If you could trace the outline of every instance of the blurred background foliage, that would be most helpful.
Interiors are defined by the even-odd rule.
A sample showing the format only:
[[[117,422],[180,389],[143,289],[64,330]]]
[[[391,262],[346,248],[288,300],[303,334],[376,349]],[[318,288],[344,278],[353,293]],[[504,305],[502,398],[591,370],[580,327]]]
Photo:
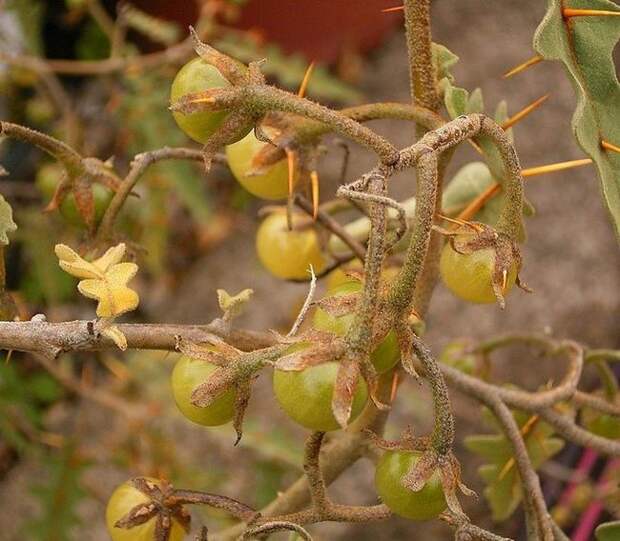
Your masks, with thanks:
[[[34,458],[42,471],[28,489],[37,506],[6,535],[36,540],[70,541],[79,525],[80,506],[106,497],[84,473],[102,467],[130,470],[138,474],[165,476],[184,487],[215,491],[234,477],[253,488],[247,499],[251,505],[261,506],[272,500],[284,482],[292,480],[300,465],[301,443],[286,429],[274,428],[266,432],[250,418],[241,446],[244,454],[254,457],[256,467],[240,473],[238,469],[188,461],[178,434],[179,415],[169,398],[168,379],[171,360],[159,353],[129,354],[122,362],[110,351],[89,356],[63,359],[66,370],[79,376],[83,384],[109,387],[129,400],[149,402],[151,410],[136,424],[102,423],[101,445],[85,437],[88,422],[80,418],[80,398],[68,396],[56,380],[25,358],[0,360],[0,479],[21,459]],[[113,1],[72,0],[6,0],[0,13],[0,52],[44,59],[99,61],[120,56],[134,58],[176,46],[186,38],[188,23],[204,26],[213,45],[245,62],[267,58],[266,75],[291,90],[299,85],[310,60],[302,50],[286,50],[266,37],[259,26],[239,27],[245,0],[212,0],[180,3],[171,11],[169,2],[117,3]],[[84,154],[112,160],[123,170],[135,154],[165,146],[183,146],[189,143],[168,112],[170,83],[179,66],[194,53],[189,47],[184,56],[151,69],[132,69],[94,76],[48,76],[25,66],[0,63],[0,117],[50,134],[69,143]],[[153,291],[174,288],[190,263],[222,242],[244,222],[244,212],[255,203],[223,167],[205,179],[201,164],[173,160],[151,167],[123,211],[118,235],[131,241],[130,249],[141,259],[140,287]],[[13,239],[7,266],[7,286],[14,292],[20,319],[29,319],[34,313],[45,313],[50,320],[89,317],[89,307],[81,301],[72,278],[60,270],[52,248],[59,241],[78,247],[86,237],[79,220],[71,219],[69,210],[43,212],[62,173],[43,153],[26,144],[8,140],[0,143],[0,162],[11,173],[1,181],[0,191],[11,202],[19,228]],[[362,99],[350,69],[345,81],[337,69],[319,61],[309,88],[310,95],[332,104],[350,104]],[[215,431],[214,446],[230,444],[227,430]],[[184,438],[199,434],[194,427],[184,427]]]

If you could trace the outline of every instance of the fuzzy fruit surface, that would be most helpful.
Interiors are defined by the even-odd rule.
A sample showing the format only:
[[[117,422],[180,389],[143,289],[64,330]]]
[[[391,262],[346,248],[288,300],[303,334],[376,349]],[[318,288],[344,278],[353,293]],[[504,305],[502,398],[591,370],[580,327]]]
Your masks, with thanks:
[[[156,518],[154,517],[144,523],[129,529],[115,527],[116,522],[123,518],[132,509],[136,506],[149,501],[149,497],[137,489],[128,481],[117,487],[108,501],[106,509],[106,523],[107,529],[112,541],[152,541],[155,537]],[[177,521],[173,519],[171,531],[169,538],[170,541],[182,541],[185,536],[185,532],[183,528]],[[153,483],[158,484],[159,480],[151,478],[144,478]]]
[[[375,477],[375,484],[377,492],[383,502],[397,515],[413,520],[429,520],[435,518],[448,507],[445,499],[438,472],[436,470],[420,491],[415,492],[402,485],[402,479],[420,458],[420,453],[408,451],[386,451],[378,462]]]
[[[493,249],[489,248],[478,250],[470,254],[462,254],[453,249],[450,243],[446,243],[441,254],[440,267],[440,274],[444,283],[457,297],[470,302],[483,304],[496,302],[492,281],[493,271],[495,263],[495,253]],[[515,284],[517,273],[516,265],[513,263],[507,276],[505,293],[509,292]]]
[[[191,397],[194,390],[201,384],[208,380],[217,369],[215,365],[204,360],[194,359],[184,355],[179,358],[172,372],[171,383],[173,394],[177,407],[186,418],[198,424],[205,426],[218,426],[228,423],[233,419],[234,413],[235,393],[234,389],[228,389],[214,399],[212,403],[205,407],[198,407],[191,403]]]
[[[280,200],[288,197],[288,164],[285,158],[267,167],[265,171],[259,174],[253,174],[253,170],[256,166],[255,157],[266,147],[271,145],[257,139],[252,129],[242,140],[226,147],[227,162],[236,180],[249,192],[257,197],[268,200]],[[272,136],[271,130],[267,127],[262,128],[270,138]]]
[[[400,356],[398,344],[395,333],[392,330],[386,337],[375,349],[371,354],[371,360],[378,373],[383,373],[389,370],[395,366],[399,360]],[[342,336],[346,334],[354,318],[353,313],[335,317],[319,307],[315,311],[313,318],[313,323],[314,327],[320,330],[324,330]],[[341,284],[335,288],[330,292],[330,296],[337,296],[360,292],[363,286],[359,281],[351,280]]]
[[[56,163],[49,163],[42,166],[39,170],[36,176],[35,183],[44,198],[48,201],[53,197],[57,186],[63,176],[63,170],[62,166]],[[68,191],[59,208],[61,215],[67,223],[75,227],[82,228],[87,227],[78,209],[73,191]],[[93,183],[92,188],[95,211],[95,224],[99,224],[114,194],[113,191],[99,183]]]
[[[286,371],[275,369],[273,379],[273,388],[277,401],[288,416],[301,425],[311,430],[318,431],[332,431],[341,428],[333,414],[331,405],[339,364],[335,362],[329,362],[307,368],[301,371]],[[355,390],[351,414],[349,422],[353,421],[362,411],[368,399],[368,393],[367,386],[364,380],[360,377]]]
[[[176,75],[171,86],[170,99],[172,104],[183,96],[216,88],[230,87],[231,83],[224,77],[218,69],[201,58],[195,58],[184,65]],[[228,115],[228,111],[201,111],[188,114],[173,110],[174,119],[181,130],[189,137],[196,141],[204,144],[221,125]]]
[[[315,273],[321,273],[326,263],[321,251],[316,231],[311,227],[301,230],[288,230],[285,212],[274,212],[265,218],[258,228],[256,239],[256,248],[259,259],[265,268],[274,276],[284,279],[310,280],[309,266],[312,265]],[[294,226],[302,221],[302,216],[294,213],[292,221]]]

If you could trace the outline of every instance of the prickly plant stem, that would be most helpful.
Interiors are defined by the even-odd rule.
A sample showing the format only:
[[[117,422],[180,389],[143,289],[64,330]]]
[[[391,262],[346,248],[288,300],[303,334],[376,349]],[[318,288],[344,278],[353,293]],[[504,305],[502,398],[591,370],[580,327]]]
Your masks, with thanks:
[[[437,90],[437,75],[433,60],[430,13],[430,0],[408,0],[404,2],[405,14],[405,24],[410,80],[410,92],[412,103],[428,109],[437,114],[441,104],[441,100]],[[434,288],[438,280],[440,252],[442,245],[442,238],[438,232],[431,232],[429,242],[419,278],[414,294],[414,304],[418,313],[424,316],[428,309]],[[452,154],[442,155],[439,160],[438,169],[436,177],[435,214],[441,213],[441,199],[443,179],[443,175]],[[421,123],[416,123],[416,135],[419,140],[431,128]],[[420,191],[420,181],[418,172],[418,191]]]
[[[364,268],[365,278],[361,297],[352,323],[349,328],[345,338],[349,350],[352,355],[368,355],[372,346],[373,330],[373,322],[378,299],[381,271],[385,254],[385,238],[387,223],[387,213],[385,205],[375,202],[368,203],[371,226],[366,253]],[[378,172],[370,177],[367,190],[367,194],[384,197],[386,192],[386,177]]]
[[[318,121],[328,126],[334,132],[347,137],[376,153],[379,157],[382,163],[389,165],[394,164],[399,158],[398,150],[387,140],[361,124],[347,117],[336,111],[319,104],[280,89],[267,85],[252,85],[245,88],[241,98],[256,117],[271,111],[281,111],[295,114]]]
[[[4,121],[0,121],[0,135],[11,137],[33,144],[60,161],[71,171],[79,171],[82,167],[82,157],[72,148],[66,144],[50,136],[29,128],[16,124]]]
[[[405,0],[404,5],[406,37],[410,75],[410,85],[411,95],[419,106],[425,107],[433,111],[439,111],[440,100],[437,90],[435,66],[432,59],[430,13],[430,0]]]
[[[324,512],[330,505],[326,492],[326,487],[321,472],[319,460],[320,451],[325,434],[324,432],[313,432],[306,441],[305,448],[303,468],[307,478],[313,507],[319,513]]]
[[[551,523],[551,518],[548,512],[538,477],[531,463],[525,443],[515,420],[507,406],[495,395],[483,396],[483,401],[492,411],[502,428],[512,447],[515,460],[523,487],[523,498],[526,515],[527,541],[555,541]]]
[[[412,227],[413,232],[403,265],[389,293],[389,301],[395,320],[400,321],[408,317],[412,307],[413,295],[419,274],[422,270],[428,247],[433,220],[437,190],[436,178],[437,174],[437,161],[436,154],[431,151],[419,157],[417,164],[418,172],[418,194],[416,200],[416,205]]]
[[[436,231],[431,231],[428,248],[421,272],[414,291],[413,305],[418,313],[424,318],[428,310],[434,289],[439,279],[439,266],[443,239],[440,233]],[[443,180],[445,171],[453,154],[453,150],[449,150],[440,157],[438,161],[435,202],[435,216],[442,212],[442,202]]]
[[[522,220],[523,202],[523,182],[520,163],[514,147],[503,129],[491,119],[483,116],[481,120],[480,133],[492,138],[502,158],[507,177],[503,186],[505,197],[504,204],[496,225],[496,230],[514,241],[518,240]]]
[[[391,102],[384,103],[371,103],[342,109],[338,112],[354,121],[361,123],[378,119],[390,119],[412,121],[423,126],[428,130],[436,129],[444,124],[444,120],[437,114],[430,110],[420,106],[403,103]],[[330,132],[330,126],[317,121],[305,119],[296,126],[296,136],[300,141],[307,140],[313,140]]]
[[[432,392],[435,416],[433,431],[431,437],[431,444],[436,452],[441,455],[445,455],[450,452],[454,441],[454,419],[449,398],[447,386],[437,361],[433,357],[429,349],[419,337],[413,335],[413,349],[421,363],[424,369],[426,378],[429,382]]]

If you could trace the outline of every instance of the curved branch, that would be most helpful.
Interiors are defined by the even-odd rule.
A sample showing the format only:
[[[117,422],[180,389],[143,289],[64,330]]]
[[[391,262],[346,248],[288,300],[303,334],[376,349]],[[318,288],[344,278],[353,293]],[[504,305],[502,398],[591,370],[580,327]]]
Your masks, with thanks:
[[[163,148],[139,154],[135,156],[131,163],[129,172],[120,185],[107,208],[97,231],[97,240],[102,241],[106,239],[110,236],[114,222],[123,205],[139,179],[150,165],[160,161],[173,159],[178,160],[186,160],[201,161],[205,158],[203,152],[199,150],[188,148],[175,148],[163,147]],[[212,160],[218,163],[227,163],[223,156],[215,155]]]
[[[398,150],[387,140],[373,131],[339,112],[272,86],[264,85],[252,85],[244,88],[237,99],[247,103],[249,102],[254,113],[260,113],[264,114],[270,111],[279,111],[292,113],[316,120],[330,127],[333,131],[349,138],[376,153],[384,164],[390,165],[395,163],[399,157]]]

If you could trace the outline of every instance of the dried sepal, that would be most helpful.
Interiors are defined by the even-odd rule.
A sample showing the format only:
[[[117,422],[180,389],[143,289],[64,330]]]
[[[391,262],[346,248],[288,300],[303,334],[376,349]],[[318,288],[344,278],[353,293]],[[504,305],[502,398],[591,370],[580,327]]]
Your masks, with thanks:
[[[206,407],[212,404],[215,399],[237,383],[238,376],[237,371],[231,367],[221,367],[209,375],[208,379],[195,388],[191,395],[191,403],[197,407]]]
[[[478,222],[468,222],[468,224],[476,227],[478,231],[469,231],[459,230],[449,237],[452,248],[458,253],[468,255],[480,250],[491,249],[494,253],[494,259],[492,275],[492,285],[495,296],[501,308],[505,308],[505,294],[507,278],[514,267],[517,273],[516,284],[527,293],[531,291],[519,278],[522,262],[521,252],[517,242],[511,239],[506,235],[485,224]]]
[[[413,347],[413,332],[407,325],[401,324],[396,327],[395,330],[399,347],[401,363],[406,372],[418,380],[421,378],[415,368],[415,358]]]
[[[155,518],[155,541],[164,541],[168,539],[172,528],[173,520],[179,523],[188,533],[191,519],[188,512],[177,502],[169,502],[170,497],[174,499],[175,492],[171,484],[164,480],[157,483],[142,477],[130,479],[130,484],[150,499],[136,506],[114,524],[115,527],[129,530]]]
[[[333,317],[338,317],[349,314],[354,311],[360,296],[359,293],[350,293],[346,294],[333,295],[327,296],[315,302],[314,304],[319,307]]]
[[[192,26],[190,26],[190,31],[195,51],[203,60],[217,68],[228,81],[234,85],[241,84],[246,81],[247,75],[247,68],[240,62],[229,57],[202,41]]]
[[[249,528],[240,536],[239,540],[247,540],[255,538],[262,538],[271,534],[283,531],[295,532],[297,536],[306,541],[312,541],[311,535],[301,526],[295,523],[284,521],[270,521],[255,527]]]
[[[345,348],[342,338],[330,332],[310,328],[293,336],[283,336],[272,330],[280,344],[289,346],[273,363],[276,369],[287,371],[300,371],[313,366],[336,360],[343,354]]]
[[[332,411],[337,422],[345,429],[348,424],[352,410],[354,394],[361,375],[359,363],[351,357],[347,355],[340,360],[333,393],[332,402]]]
[[[117,521],[114,525],[116,528],[128,529],[138,525],[143,524],[153,518],[158,512],[157,505],[151,501],[150,501],[136,505],[127,514]]]
[[[185,341],[179,341],[176,346],[177,350],[191,358],[200,360],[211,363],[217,366],[223,367],[229,364],[229,362],[227,354],[219,350],[217,346],[210,344],[196,343]]]
[[[251,395],[252,390],[250,381],[245,381],[237,384],[235,398],[233,422],[233,427],[237,436],[234,445],[236,446],[241,440],[243,433],[243,421]]]
[[[87,226],[89,230],[93,230],[96,224],[95,215],[95,203],[91,180],[87,175],[80,175],[73,179],[72,187],[72,191],[77,209],[84,222]]]

